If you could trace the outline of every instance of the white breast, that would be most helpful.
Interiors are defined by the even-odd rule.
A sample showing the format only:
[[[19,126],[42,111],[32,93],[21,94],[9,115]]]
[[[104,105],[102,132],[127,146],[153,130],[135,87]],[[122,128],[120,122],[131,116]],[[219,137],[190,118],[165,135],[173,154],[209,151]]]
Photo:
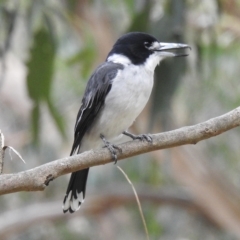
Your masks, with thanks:
[[[123,70],[119,70],[116,77],[113,82],[112,87],[105,100],[105,104],[99,115],[88,133],[84,137],[82,141],[81,151],[84,151],[102,146],[102,141],[99,136],[102,134],[112,143],[123,131],[128,129],[132,124],[141,112],[145,106],[150,96],[152,90],[153,84],[153,77],[155,66],[158,64],[154,57],[154,67],[150,64],[143,66],[144,65],[137,66],[125,61],[124,63],[125,67]],[[127,60],[123,58],[124,61]]]
[[[136,118],[141,112],[145,106],[148,100],[152,90],[153,82],[153,74],[138,66],[132,65],[119,72],[106,99],[105,103],[106,107],[105,108],[107,113],[113,117],[115,116],[122,127],[124,131],[131,125]]]

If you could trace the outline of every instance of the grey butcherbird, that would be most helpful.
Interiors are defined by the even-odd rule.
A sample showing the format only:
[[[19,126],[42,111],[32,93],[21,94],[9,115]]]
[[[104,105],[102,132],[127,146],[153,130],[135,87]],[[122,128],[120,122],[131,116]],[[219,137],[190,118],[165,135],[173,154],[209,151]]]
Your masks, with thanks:
[[[81,153],[90,149],[102,147],[103,143],[111,152],[114,160],[116,161],[116,146],[112,144],[122,133],[131,137],[145,139],[150,142],[152,138],[148,135],[136,136],[126,132],[143,109],[149,99],[153,85],[154,70],[161,60],[167,57],[172,57],[187,56],[183,49],[191,48],[188,45],[176,43],[162,43],[152,36],[148,34],[139,32],[132,32],[126,34],[119,38],[108,55],[106,61],[97,67],[88,81],[80,109],[77,116],[75,130],[74,140],[70,156],[76,152]],[[79,209],[85,198],[86,185],[89,168],[72,173],[63,203],[63,211],[72,213]]]

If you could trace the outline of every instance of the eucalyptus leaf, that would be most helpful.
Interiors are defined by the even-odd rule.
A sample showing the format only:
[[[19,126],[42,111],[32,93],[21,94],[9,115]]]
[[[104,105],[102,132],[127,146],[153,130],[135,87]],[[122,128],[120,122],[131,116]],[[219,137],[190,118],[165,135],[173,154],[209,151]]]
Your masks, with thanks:
[[[28,91],[30,98],[34,101],[35,106],[32,112],[33,139],[36,143],[39,139],[39,135],[40,123],[39,119],[40,115],[40,104],[46,101],[50,113],[54,120],[58,129],[63,136],[65,136],[64,131],[64,127],[63,120],[58,111],[55,107],[52,101],[51,94],[51,90],[53,78],[54,70],[54,64],[56,49],[51,33],[46,28],[42,28],[38,30],[34,36],[34,43],[32,48],[30,52],[30,58],[27,64],[28,69],[27,82]]]

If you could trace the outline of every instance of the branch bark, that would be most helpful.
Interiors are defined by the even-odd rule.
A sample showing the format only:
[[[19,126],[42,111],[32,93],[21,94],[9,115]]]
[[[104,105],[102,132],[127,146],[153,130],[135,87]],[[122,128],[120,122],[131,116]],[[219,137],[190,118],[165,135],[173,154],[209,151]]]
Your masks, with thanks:
[[[99,149],[85,152],[81,154],[56,160],[29,170],[12,174],[4,174],[0,175],[0,195],[10,193],[22,191],[37,191],[44,190],[50,181],[62,175],[93,166],[101,165],[112,162],[111,155],[107,149]],[[137,141],[133,141],[118,145],[123,151],[118,153],[118,161],[126,158],[156,150],[164,149],[189,144],[195,144],[199,141],[213,137],[227,131],[240,125],[240,107],[239,107],[225,114],[196,125],[190,126],[167,132],[155,134],[152,135],[153,141],[152,143]]]

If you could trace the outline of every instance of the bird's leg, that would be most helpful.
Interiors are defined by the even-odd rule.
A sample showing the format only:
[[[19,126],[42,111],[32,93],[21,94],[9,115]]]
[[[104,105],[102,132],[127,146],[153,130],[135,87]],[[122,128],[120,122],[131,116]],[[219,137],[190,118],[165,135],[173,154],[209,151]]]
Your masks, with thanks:
[[[117,154],[116,150],[119,150],[117,151],[122,152],[122,149],[119,147],[113,144],[106,140],[106,139],[103,134],[100,134],[100,137],[104,143],[104,147],[108,148],[108,149],[110,152],[112,156],[112,158],[115,164],[117,163]]]
[[[152,143],[152,137],[148,134],[143,134],[137,135],[130,133],[126,131],[124,131],[123,134],[133,139],[134,140],[136,140],[137,139],[142,141],[146,140],[148,142]]]

